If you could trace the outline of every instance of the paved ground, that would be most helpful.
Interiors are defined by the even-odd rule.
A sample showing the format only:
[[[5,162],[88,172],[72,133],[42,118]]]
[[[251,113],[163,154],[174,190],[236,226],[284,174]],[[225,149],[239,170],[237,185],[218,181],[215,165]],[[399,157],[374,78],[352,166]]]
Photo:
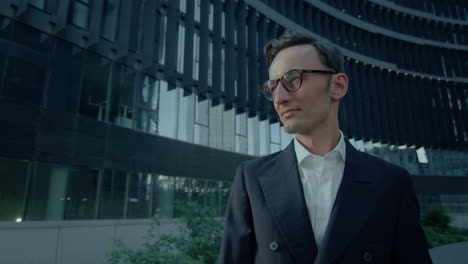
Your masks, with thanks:
[[[468,264],[468,242],[462,242],[458,243],[454,243],[433,248],[429,250],[434,264]]]

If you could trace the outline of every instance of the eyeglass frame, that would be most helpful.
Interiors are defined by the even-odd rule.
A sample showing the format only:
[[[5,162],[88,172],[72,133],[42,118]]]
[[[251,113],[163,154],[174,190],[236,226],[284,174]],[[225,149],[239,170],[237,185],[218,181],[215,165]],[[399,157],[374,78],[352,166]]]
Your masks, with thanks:
[[[292,69],[283,74],[280,79],[269,80],[263,83],[263,84],[260,90],[261,92],[267,100],[272,101],[274,100],[274,94],[269,87],[269,83],[275,81],[273,82],[277,82],[275,87],[277,87],[280,81],[284,89],[289,92],[294,92],[298,90],[302,87],[303,77],[303,73],[310,73],[325,74],[329,74],[333,75],[339,73],[335,71],[323,70],[316,70],[296,69]],[[291,89],[287,87],[283,80],[286,75],[293,71],[298,71],[300,74],[300,83],[299,87],[295,89]],[[272,95],[270,99],[267,95],[267,90]]]

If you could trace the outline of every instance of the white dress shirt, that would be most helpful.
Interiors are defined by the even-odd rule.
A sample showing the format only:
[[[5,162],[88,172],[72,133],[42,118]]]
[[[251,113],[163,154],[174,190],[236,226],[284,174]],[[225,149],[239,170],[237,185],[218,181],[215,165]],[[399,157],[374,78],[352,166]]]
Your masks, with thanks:
[[[330,216],[335,200],[337,192],[343,176],[346,154],[346,147],[343,134],[340,130],[340,140],[334,149],[323,157],[319,155],[312,154],[294,137],[294,145],[297,158],[299,171],[304,192],[305,200],[309,214],[318,249],[321,248],[323,239],[327,228]]]

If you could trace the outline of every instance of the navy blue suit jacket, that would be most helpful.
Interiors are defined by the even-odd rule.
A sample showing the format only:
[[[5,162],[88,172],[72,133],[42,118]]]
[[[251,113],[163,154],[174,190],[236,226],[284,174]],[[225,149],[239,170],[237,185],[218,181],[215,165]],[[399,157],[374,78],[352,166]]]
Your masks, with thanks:
[[[376,263],[396,263],[421,264],[432,263],[428,251],[426,240],[420,224],[419,207],[411,179],[406,170],[365,153],[358,151],[346,140],[346,158],[343,179],[338,191],[321,250],[317,250],[311,223],[305,201],[293,142],[284,150],[267,156],[244,162],[238,167],[233,183],[225,219],[225,227],[218,260],[218,264],[279,263],[329,264]]]

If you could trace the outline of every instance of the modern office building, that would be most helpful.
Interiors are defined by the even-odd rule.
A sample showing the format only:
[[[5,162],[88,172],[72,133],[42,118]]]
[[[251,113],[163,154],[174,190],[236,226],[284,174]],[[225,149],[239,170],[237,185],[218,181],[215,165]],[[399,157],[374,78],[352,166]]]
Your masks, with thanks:
[[[386,0],[82,0],[1,0],[0,6],[0,174],[0,263],[102,263],[105,251],[110,249],[114,237],[136,246],[140,241],[150,217],[158,210],[162,218],[172,219],[181,215],[177,200],[183,203],[189,200],[216,207],[221,217],[226,204],[235,167],[242,160],[275,152],[288,145],[292,137],[283,131],[271,103],[261,97],[259,86],[269,78],[262,50],[265,43],[288,29],[309,32],[318,39],[333,42],[344,51],[346,72],[350,80],[349,92],[340,105],[340,126],[346,137],[358,148],[404,167],[413,175],[423,211],[434,205],[445,206],[458,226],[468,223],[468,2],[461,0],[390,1]]]

